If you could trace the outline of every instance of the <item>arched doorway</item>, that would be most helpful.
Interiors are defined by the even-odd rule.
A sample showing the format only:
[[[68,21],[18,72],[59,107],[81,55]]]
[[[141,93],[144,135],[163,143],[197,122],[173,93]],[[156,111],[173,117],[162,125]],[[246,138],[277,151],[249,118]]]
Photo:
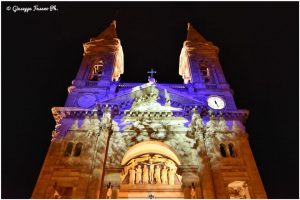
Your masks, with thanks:
[[[121,164],[124,165],[131,159],[139,155],[148,154],[159,154],[169,158],[173,160],[177,165],[181,165],[181,163],[176,153],[171,147],[164,143],[159,141],[154,141],[150,140],[152,141],[147,141],[141,142],[135,145],[128,149],[123,158]]]
[[[178,169],[181,163],[178,157],[173,149],[164,143],[157,141],[144,141],[133,146],[126,152],[122,160],[122,165],[123,169],[120,175],[120,190],[117,198],[184,198],[184,194],[182,188],[182,178]]]

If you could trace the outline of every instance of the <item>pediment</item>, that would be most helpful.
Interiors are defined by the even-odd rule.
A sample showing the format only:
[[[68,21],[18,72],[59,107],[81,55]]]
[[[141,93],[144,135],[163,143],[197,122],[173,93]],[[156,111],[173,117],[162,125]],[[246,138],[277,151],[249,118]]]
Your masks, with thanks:
[[[164,85],[156,83],[157,84],[154,84],[156,88],[159,92],[158,93],[159,99],[158,97],[157,102],[162,106],[166,104],[166,97],[165,90],[166,90],[170,97],[170,102],[172,107],[175,107],[182,108],[187,105],[190,106],[205,106],[205,102],[202,101],[198,99],[196,99],[190,96],[185,92],[181,92]],[[99,101],[99,104],[104,104],[119,105],[122,110],[124,110],[129,109],[134,101],[135,100],[131,97],[132,92],[136,92],[140,90],[142,90],[148,87],[153,86],[153,83],[147,83],[145,84],[141,83],[141,84],[135,87],[129,88],[127,90],[123,90],[117,93],[113,96],[112,95],[106,98]]]

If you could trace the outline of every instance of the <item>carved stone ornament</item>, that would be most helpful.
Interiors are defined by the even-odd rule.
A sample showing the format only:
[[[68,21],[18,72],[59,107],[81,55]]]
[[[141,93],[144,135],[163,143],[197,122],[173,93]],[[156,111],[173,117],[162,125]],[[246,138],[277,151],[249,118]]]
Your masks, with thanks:
[[[247,183],[244,181],[235,181],[228,184],[228,188],[229,198],[232,199],[249,199],[251,198],[250,195]]]
[[[177,167],[174,161],[170,159],[157,154],[153,155],[145,154],[138,157],[131,159],[123,168],[122,172],[120,176],[121,184],[159,184],[178,185],[182,185],[182,177],[177,172]]]
[[[52,137],[51,141],[53,141],[60,137],[61,131],[62,120],[66,117],[65,113],[54,107],[51,110],[54,118],[56,122],[55,128],[56,129],[52,131]]]

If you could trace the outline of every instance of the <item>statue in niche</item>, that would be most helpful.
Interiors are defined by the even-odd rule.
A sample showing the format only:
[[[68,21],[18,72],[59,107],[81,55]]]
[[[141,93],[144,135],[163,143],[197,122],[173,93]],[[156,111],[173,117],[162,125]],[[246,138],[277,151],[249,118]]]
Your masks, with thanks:
[[[176,171],[173,169],[169,169],[168,174],[169,181],[169,185],[174,185],[175,181],[175,177]]]
[[[56,199],[61,199],[62,197],[57,190],[57,182],[55,182],[53,186],[54,190],[53,198]]]
[[[161,170],[159,166],[160,165],[156,165],[154,174],[155,180],[157,184],[161,184],[160,171]]]
[[[162,174],[161,178],[162,184],[168,184],[168,179],[167,174],[168,176],[168,171],[166,167],[167,166],[164,166],[161,173]]]
[[[54,199],[61,199],[62,197],[56,189],[54,192],[53,198],[54,196]]]
[[[195,187],[193,182],[192,185],[190,187],[190,191],[191,199],[196,199],[196,192]]]
[[[107,130],[111,125],[111,117],[110,108],[108,107],[106,107],[101,120],[101,124],[103,129]]]
[[[143,170],[143,184],[148,184],[149,178],[148,173],[148,169],[147,165],[144,165]]]
[[[111,199],[112,197],[112,186],[110,181],[109,183],[106,195],[106,199]]]
[[[166,102],[165,101],[165,106],[170,106],[171,105],[170,98],[170,94],[166,91],[168,90],[164,89],[165,96]]]
[[[130,169],[129,170],[129,184],[133,185],[135,181],[135,173],[136,175],[135,170],[136,169],[132,168]]]
[[[140,184],[142,180],[142,170],[140,165],[139,164],[136,170],[136,184]]]
[[[92,68],[92,72],[90,80],[93,81],[99,81],[101,78],[103,74],[103,68],[104,64],[102,59],[98,60],[94,63],[94,64]]]
[[[150,164],[149,169],[150,167],[149,174],[149,179],[150,183],[153,183],[154,173],[154,165],[151,159],[149,162]]]

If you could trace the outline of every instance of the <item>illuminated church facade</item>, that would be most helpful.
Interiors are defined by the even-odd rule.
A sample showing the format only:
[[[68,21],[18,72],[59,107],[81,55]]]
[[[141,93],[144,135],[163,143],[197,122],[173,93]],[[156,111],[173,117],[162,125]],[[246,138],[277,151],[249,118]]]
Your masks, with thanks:
[[[170,84],[158,83],[153,76],[154,71],[150,71],[150,75],[147,83],[132,83],[120,82],[119,78],[124,72],[122,47],[116,33],[116,23],[115,21],[103,32],[83,45],[84,49],[83,59],[76,77],[68,89],[69,94],[64,107],[53,107],[52,111],[56,124],[51,143],[31,198],[219,198],[267,198],[248,140],[248,135],[243,125],[250,113],[246,110],[237,109],[231,90],[224,76],[218,57],[219,48],[206,40],[189,24],[187,38],[180,53],[179,72],[183,79],[183,84]]]

